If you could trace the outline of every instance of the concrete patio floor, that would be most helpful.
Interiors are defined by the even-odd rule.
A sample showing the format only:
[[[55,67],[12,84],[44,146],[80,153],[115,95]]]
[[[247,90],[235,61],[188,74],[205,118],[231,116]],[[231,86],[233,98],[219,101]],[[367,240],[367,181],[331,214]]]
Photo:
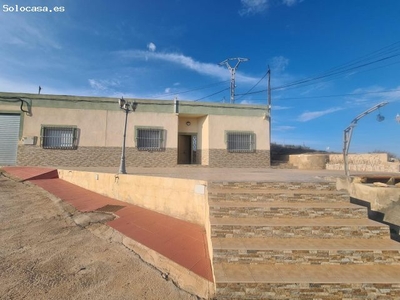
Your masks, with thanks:
[[[310,170],[288,169],[260,168],[211,168],[193,165],[181,165],[173,168],[143,168],[127,167],[127,173],[134,175],[154,176],[165,177],[193,179],[212,181],[248,181],[271,182],[318,182],[322,180],[335,181],[337,177],[344,177],[344,171],[324,170]],[[104,173],[118,173],[118,166],[114,167],[58,167],[58,169],[73,170]],[[356,172],[351,172],[351,175],[370,174],[399,175],[399,173]]]

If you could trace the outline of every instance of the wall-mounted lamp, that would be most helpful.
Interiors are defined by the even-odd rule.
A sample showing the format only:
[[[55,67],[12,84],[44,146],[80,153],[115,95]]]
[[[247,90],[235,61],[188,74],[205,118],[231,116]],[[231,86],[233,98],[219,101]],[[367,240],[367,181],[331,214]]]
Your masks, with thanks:
[[[188,120],[186,123],[187,126],[190,126],[191,124],[190,120],[189,122]]]

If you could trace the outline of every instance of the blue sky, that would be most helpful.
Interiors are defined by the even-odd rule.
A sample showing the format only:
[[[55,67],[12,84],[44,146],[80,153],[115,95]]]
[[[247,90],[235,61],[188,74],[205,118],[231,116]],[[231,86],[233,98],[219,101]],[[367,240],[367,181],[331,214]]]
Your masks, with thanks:
[[[242,57],[250,60],[239,65],[236,76],[236,104],[267,104],[266,77],[261,80],[270,65],[271,70],[272,104],[272,141],[283,144],[303,145],[321,150],[342,151],[343,131],[358,114],[383,101],[389,101],[388,105],[360,120],[354,131],[350,152],[390,151],[400,156],[400,124],[394,120],[400,110],[400,1],[396,0],[302,0],[210,0],[84,1],[10,1],[1,1],[0,20],[0,91],[36,93],[40,84],[44,94],[62,94],[96,96],[153,98],[217,102],[229,102],[229,70],[217,64],[228,58]],[[64,12],[10,12],[18,7],[37,6],[64,7]],[[378,113],[386,117],[383,122],[375,121]]]

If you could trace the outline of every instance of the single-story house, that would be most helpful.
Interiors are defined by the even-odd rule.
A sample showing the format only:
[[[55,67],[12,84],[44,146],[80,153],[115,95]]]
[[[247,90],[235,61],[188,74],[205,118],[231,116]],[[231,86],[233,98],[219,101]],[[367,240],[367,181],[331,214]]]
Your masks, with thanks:
[[[126,132],[126,167],[172,167],[182,164],[193,164],[212,167],[270,167],[270,123],[268,105],[250,105],[168,100],[124,99],[130,103],[135,102],[137,106],[136,111],[128,113]],[[9,165],[18,165],[66,167],[117,167],[120,162],[126,113],[120,107],[116,98],[15,93],[0,92],[0,166]]]

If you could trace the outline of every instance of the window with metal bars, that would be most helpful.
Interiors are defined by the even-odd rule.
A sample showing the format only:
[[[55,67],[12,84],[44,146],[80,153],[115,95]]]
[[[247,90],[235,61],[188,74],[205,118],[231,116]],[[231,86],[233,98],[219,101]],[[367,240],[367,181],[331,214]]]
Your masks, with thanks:
[[[73,126],[51,126],[43,125],[41,129],[41,144],[42,148],[47,149],[59,149],[72,150],[77,149],[77,128]]]
[[[137,149],[139,150],[143,150],[158,151],[164,149],[164,130],[159,128],[136,128],[136,141]]]
[[[231,152],[254,152],[255,150],[255,134],[252,132],[226,132],[227,151]]]

